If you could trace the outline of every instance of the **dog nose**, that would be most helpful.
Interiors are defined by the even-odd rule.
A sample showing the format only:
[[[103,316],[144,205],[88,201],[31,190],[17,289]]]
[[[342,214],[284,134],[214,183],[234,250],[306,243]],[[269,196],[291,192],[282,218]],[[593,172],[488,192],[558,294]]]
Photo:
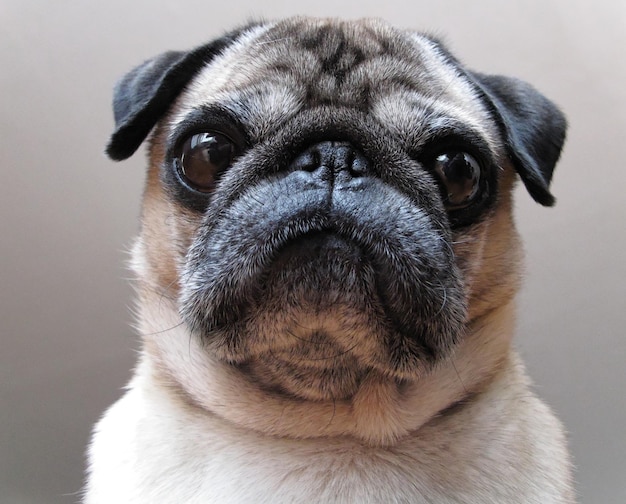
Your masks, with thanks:
[[[309,172],[324,180],[333,180],[337,181],[348,180],[365,176],[369,174],[369,168],[367,160],[363,154],[348,142],[342,141],[323,141],[308,148],[297,157],[291,166],[293,170]]]

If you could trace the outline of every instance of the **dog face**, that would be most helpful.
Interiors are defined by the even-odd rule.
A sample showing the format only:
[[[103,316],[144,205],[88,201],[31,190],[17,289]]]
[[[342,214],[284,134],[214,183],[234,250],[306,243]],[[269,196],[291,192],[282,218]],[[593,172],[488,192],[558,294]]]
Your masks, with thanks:
[[[371,377],[393,383],[397,390],[449,364],[479,326],[482,316],[510,301],[517,288],[519,249],[511,217],[510,193],[517,173],[534,199],[547,206],[554,201],[547,188],[564,139],[565,121],[557,109],[531,87],[517,80],[474,73],[462,66],[436,40],[420,34],[394,29],[379,21],[342,22],[331,20],[290,19],[283,22],[251,25],[190,52],[164,54],[137,67],[118,84],[115,99],[116,129],[107,151],[114,159],[129,158],[151,131],[148,180],[144,199],[142,231],[133,255],[140,283],[141,317],[146,326],[146,348],[174,380],[195,398],[211,386],[192,371],[219,366],[222,372],[254,384],[264,396],[317,401],[350,401]],[[166,343],[162,333],[175,327],[179,345]],[[164,303],[175,311],[162,317]],[[181,364],[185,353],[192,353],[189,364]],[[144,322],[161,318],[160,326]]]

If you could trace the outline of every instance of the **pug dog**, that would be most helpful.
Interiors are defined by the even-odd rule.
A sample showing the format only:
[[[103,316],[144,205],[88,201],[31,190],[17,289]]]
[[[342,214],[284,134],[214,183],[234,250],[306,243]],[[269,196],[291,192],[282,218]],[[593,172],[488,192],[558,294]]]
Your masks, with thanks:
[[[97,423],[90,448],[86,504],[326,503],[574,503],[571,470],[563,428],[548,407],[536,397],[512,343],[522,253],[512,214],[512,192],[518,176],[535,201],[548,207],[555,201],[548,187],[565,138],[566,122],[558,108],[531,86],[517,79],[475,73],[464,66],[434,37],[392,27],[380,20],[293,19],[253,23],[189,52],[169,52],[143,63],[120,80],[114,96],[115,129],[107,149],[111,159],[126,160],[148,139],[148,175],[143,201],[141,230],[131,255],[138,288],[138,326],[143,343],[135,373],[124,395]]]

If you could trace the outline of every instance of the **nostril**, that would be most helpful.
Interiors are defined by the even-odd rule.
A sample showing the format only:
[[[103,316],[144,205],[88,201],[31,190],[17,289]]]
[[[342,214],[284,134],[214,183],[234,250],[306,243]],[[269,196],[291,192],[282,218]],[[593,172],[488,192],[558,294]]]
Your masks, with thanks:
[[[325,178],[339,176],[343,178],[347,176],[352,178],[366,176],[369,170],[369,166],[367,161],[363,154],[349,143],[344,141],[324,141],[310,147],[299,155],[291,165],[292,169],[312,173],[321,169],[322,177]]]
[[[320,167],[321,162],[319,152],[317,149],[309,149],[303,153],[297,158],[293,164],[293,168],[297,170],[312,172],[316,170]]]
[[[355,151],[351,151],[351,158],[349,166],[350,173],[354,176],[364,176],[368,174],[369,170],[367,161],[363,155]]]

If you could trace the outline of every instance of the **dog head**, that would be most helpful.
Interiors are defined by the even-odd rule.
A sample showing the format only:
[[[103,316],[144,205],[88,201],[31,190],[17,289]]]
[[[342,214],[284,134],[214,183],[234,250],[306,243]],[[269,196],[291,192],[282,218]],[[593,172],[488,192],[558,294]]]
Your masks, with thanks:
[[[268,401],[277,401],[283,419],[287,405],[332,403],[334,419],[339,403],[354,413],[357,402],[389,402],[381,396],[401,398],[407,391],[453,367],[458,356],[481,362],[480,369],[452,386],[442,405],[485,378],[506,355],[506,330],[478,342],[476,334],[493,312],[509,305],[518,285],[519,248],[511,217],[511,192],[517,173],[533,198],[544,206],[554,203],[548,186],[565,137],[565,120],[555,106],[527,84],[514,79],[477,74],[463,67],[436,39],[374,21],[346,22],[297,18],[275,23],[252,24],[189,52],[169,52],[146,62],[126,75],[116,87],[114,103],[116,127],[107,151],[117,161],[131,156],[152,131],[141,233],[133,254],[140,285],[142,331],[146,334],[146,351],[161,373],[207,409],[217,411],[216,387],[239,403],[238,394],[249,399],[257,424],[269,415]],[[320,413],[319,433],[328,432],[331,418]],[[371,383],[384,384],[385,393],[375,396]],[[299,436],[316,428],[292,429]]]

